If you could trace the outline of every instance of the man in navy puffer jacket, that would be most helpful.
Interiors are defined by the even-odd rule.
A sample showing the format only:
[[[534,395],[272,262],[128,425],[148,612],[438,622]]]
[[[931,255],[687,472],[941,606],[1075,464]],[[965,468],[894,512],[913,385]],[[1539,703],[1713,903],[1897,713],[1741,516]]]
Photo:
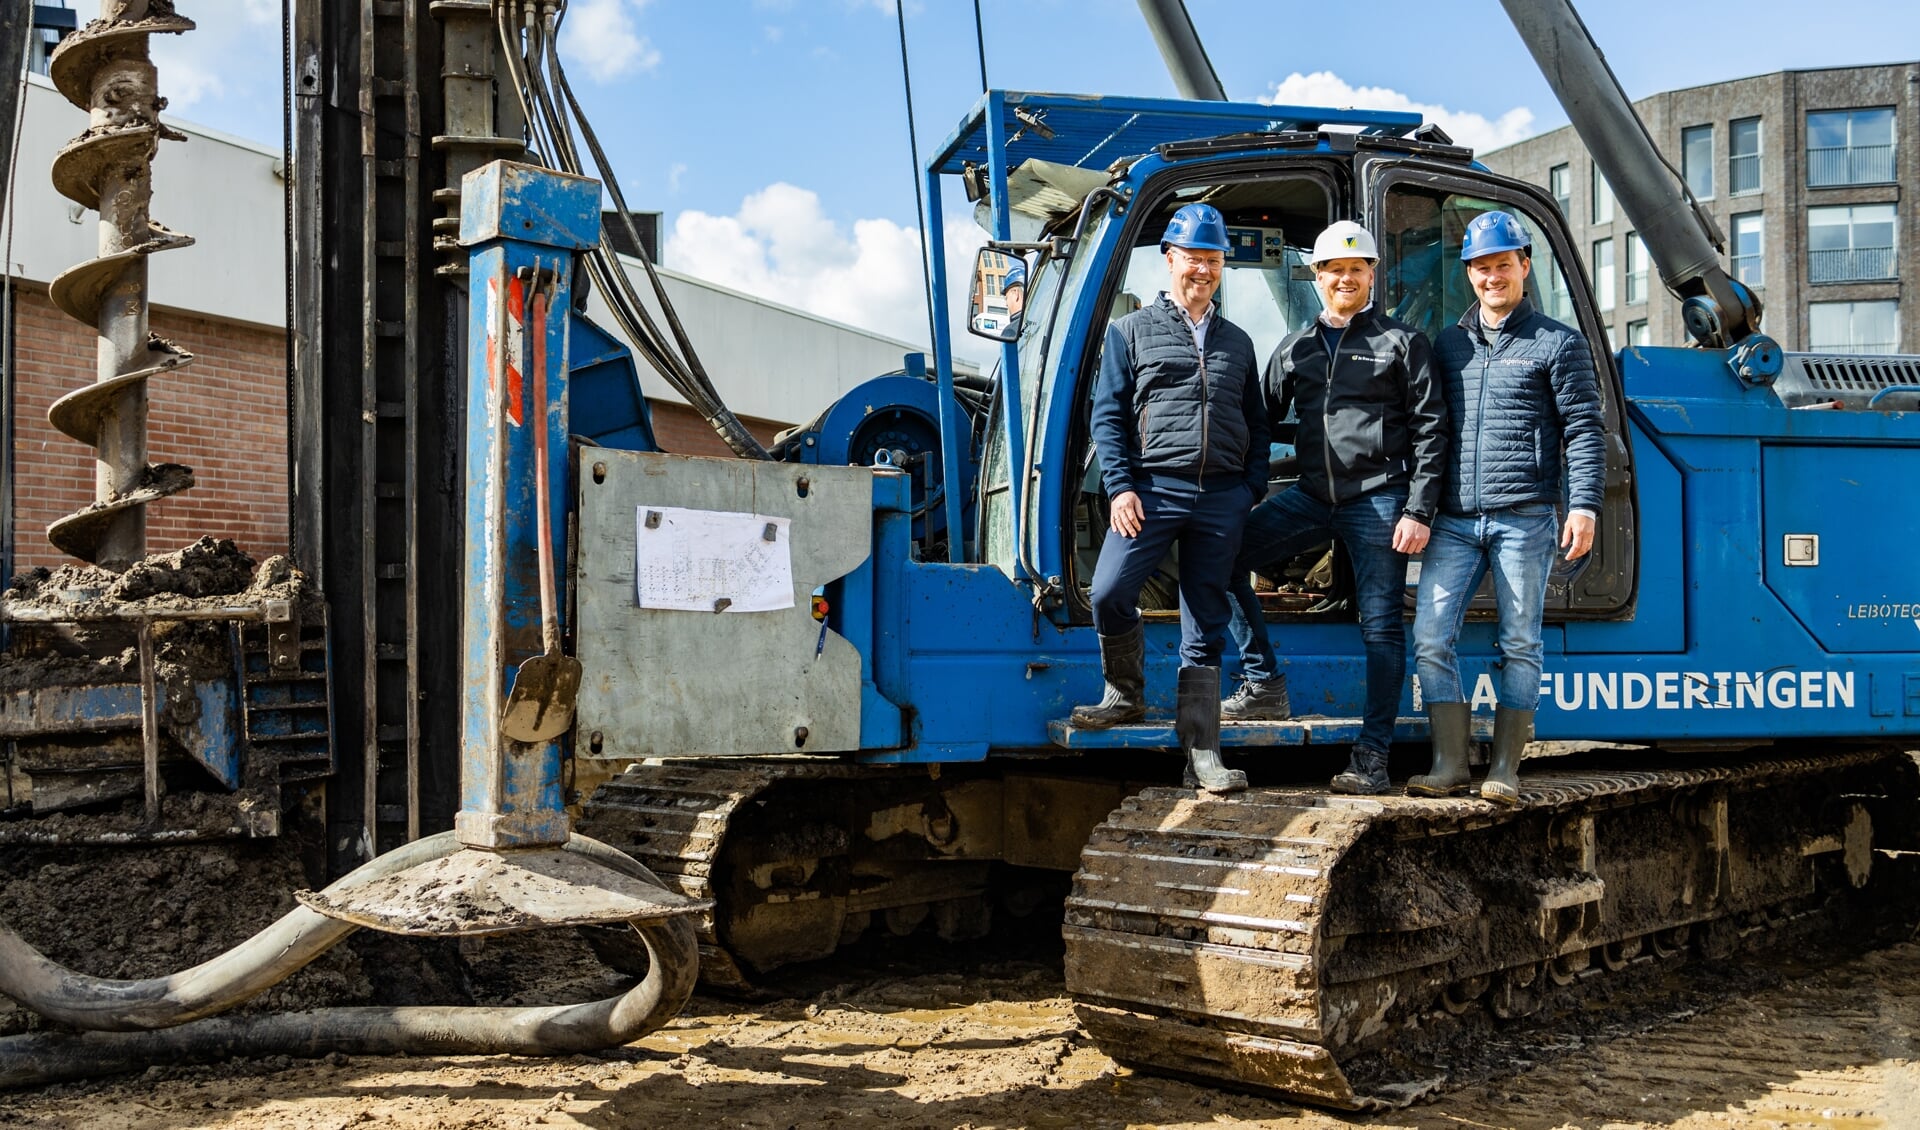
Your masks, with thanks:
[[[1248,511],[1266,492],[1269,433],[1251,338],[1221,315],[1212,299],[1221,283],[1228,246],[1224,217],[1209,204],[1189,204],[1176,211],[1160,243],[1169,268],[1169,288],[1152,304],[1116,320],[1108,327],[1090,425],[1110,503],[1110,526],[1092,580],[1091,602],[1106,689],[1101,703],[1074,708],[1070,721],[1077,728],[1104,728],[1145,717],[1144,636],[1137,601],[1144,582],[1177,540],[1180,547],[1181,655],[1176,721],[1192,782],[1217,792],[1245,787],[1244,773],[1226,770],[1218,758],[1219,665],[1229,616],[1228,580]]]
[[[1454,428],[1441,504],[1421,568],[1415,629],[1417,666],[1435,747],[1432,771],[1409,780],[1409,794],[1443,796],[1467,791],[1470,709],[1460,675],[1456,644],[1467,609],[1483,576],[1492,571],[1499,618],[1499,653],[1493,759],[1480,796],[1499,804],[1515,804],[1521,751],[1532,736],[1541,680],[1544,597],[1557,543],[1571,561],[1590,551],[1604,490],[1604,424],[1595,369],[1588,343],[1580,333],[1536,311],[1524,295],[1532,242],[1521,224],[1507,212],[1489,211],[1470,221],[1460,254],[1479,302],[1439,335],[1434,347]],[[1564,531],[1558,529],[1556,506],[1562,498],[1563,447],[1568,515]]]

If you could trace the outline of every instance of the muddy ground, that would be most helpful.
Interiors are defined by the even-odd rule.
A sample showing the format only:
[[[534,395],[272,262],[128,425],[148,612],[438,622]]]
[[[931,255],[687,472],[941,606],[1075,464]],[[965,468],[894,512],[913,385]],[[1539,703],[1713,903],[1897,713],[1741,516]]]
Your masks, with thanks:
[[[153,1067],[145,1075],[0,1094],[0,1125],[31,1127],[463,1128],[520,1127],[1099,1127],[1154,1126],[1605,1127],[1806,1126],[1837,1130],[1920,1127],[1920,942],[1909,933],[1864,954],[1796,944],[1781,959],[1718,971],[1657,968],[1597,988],[1573,1015],[1536,1030],[1474,1029],[1452,1064],[1457,1083],[1430,1102],[1388,1115],[1343,1116],[1122,1069],[1086,1040],[1064,995],[1057,933],[1038,920],[961,948],[913,939],[870,943],[830,965],[784,974],[760,1004],[697,996],[676,1022],[635,1045],[601,1056],[545,1061],[490,1057],[241,1061],[212,1067]],[[56,958],[93,974],[136,978],[176,969],[217,953],[286,910],[303,877],[285,844],[196,845],[128,854],[98,849],[11,849],[0,857],[0,918]],[[525,1003],[606,996],[621,985],[570,933],[427,946],[363,933],[271,993],[257,1007],[288,1009],[372,1001]],[[39,1021],[18,1008],[0,1011],[0,1032],[29,1030]]]

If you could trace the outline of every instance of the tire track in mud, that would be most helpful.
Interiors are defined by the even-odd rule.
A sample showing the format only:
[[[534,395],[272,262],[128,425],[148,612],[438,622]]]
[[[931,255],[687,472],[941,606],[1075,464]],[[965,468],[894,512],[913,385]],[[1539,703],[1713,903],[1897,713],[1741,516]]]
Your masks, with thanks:
[[[1427,1112],[1445,1111],[1477,1122],[1526,1130],[1568,1125],[1625,1127],[1664,1126],[1820,1127],[1826,1130],[1915,1130],[1920,1120],[1920,944],[1907,942],[1821,970],[1781,967],[1779,984],[1747,996],[1720,1002],[1633,1035],[1591,1045],[1572,1054],[1547,1057],[1529,1072],[1444,1095]],[[1421,1117],[1423,1125],[1461,1125],[1457,1117]]]

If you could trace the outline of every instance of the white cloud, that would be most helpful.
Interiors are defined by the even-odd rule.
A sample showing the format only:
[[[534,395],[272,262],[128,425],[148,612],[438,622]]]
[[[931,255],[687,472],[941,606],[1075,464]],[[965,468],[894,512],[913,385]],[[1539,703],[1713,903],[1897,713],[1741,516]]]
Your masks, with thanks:
[[[563,59],[580,61],[594,81],[606,82],[656,68],[663,57],[646,36],[638,34],[635,17],[647,0],[576,0],[570,7],[562,32]]]
[[[177,40],[155,37],[150,43],[150,55],[157,69],[159,91],[167,99],[169,109],[174,112],[187,110],[206,98],[218,99],[226,95],[226,87],[218,73],[189,51]]]
[[[918,230],[883,218],[859,219],[848,228],[827,218],[814,191],[778,182],[745,198],[736,214],[722,216],[689,210],[679,215],[662,253],[666,265],[702,279],[904,341],[926,344],[928,331]],[[982,235],[973,223],[953,220],[945,229],[948,280],[964,279]],[[961,308],[966,295],[950,295],[949,325],[961,355],[976,359],[992,356],[991,346],[965,335]]]
[[[1452,110],[1440,105],[1417,102],[1399,91],[1383,87],[1355,87],[1328,70],[1309,74],[1293,73],[1273,87],[1262,103],[1415,112],[1444,129],[1456,142],[1482,152],[1519,141],[1533,133],[1534,113],[1525,107],[1513,107],[1491,120],[1479,113]]]
[[[683,179],[688,170],[688,165],[683,162],[675,162],[669,169],[667,176],[669,193],[676,193],[680,190]]]

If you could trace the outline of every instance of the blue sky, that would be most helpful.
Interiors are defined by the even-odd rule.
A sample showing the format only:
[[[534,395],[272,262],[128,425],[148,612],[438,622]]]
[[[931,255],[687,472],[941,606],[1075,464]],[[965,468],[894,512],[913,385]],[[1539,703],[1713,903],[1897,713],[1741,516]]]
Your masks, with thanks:
[[[630,204],[666,212],[668,266],[898,336],[923,339],[914,204],[893,0],[572,0],[562,56],[612,157]],[[1566,121],[1496,0],[1379,0],[1369,4],[1188,0],[1193,19],[1231,98],[1423,110],[1462,141],[1484,147],[1557,127]],[[1903,61],[1920,57],[1920,5],[1908,0],[1862,0],[1818,5],[1760,0],[1737,6],[1647,0],[1586,0],[1582,15],[1631,97],[1786,68]],[[1175,93],[1134,0],[981,0],[988,79],[1006,88],[1158,96]],[[154,50],[174,116],[274,145],[280,139],[279,0],[177,0],[202,29]],[[970,0],[905,0],[919,142],[923,155],[944,139],[980,89]],[[98,0],[69,0],[87,19]]]

